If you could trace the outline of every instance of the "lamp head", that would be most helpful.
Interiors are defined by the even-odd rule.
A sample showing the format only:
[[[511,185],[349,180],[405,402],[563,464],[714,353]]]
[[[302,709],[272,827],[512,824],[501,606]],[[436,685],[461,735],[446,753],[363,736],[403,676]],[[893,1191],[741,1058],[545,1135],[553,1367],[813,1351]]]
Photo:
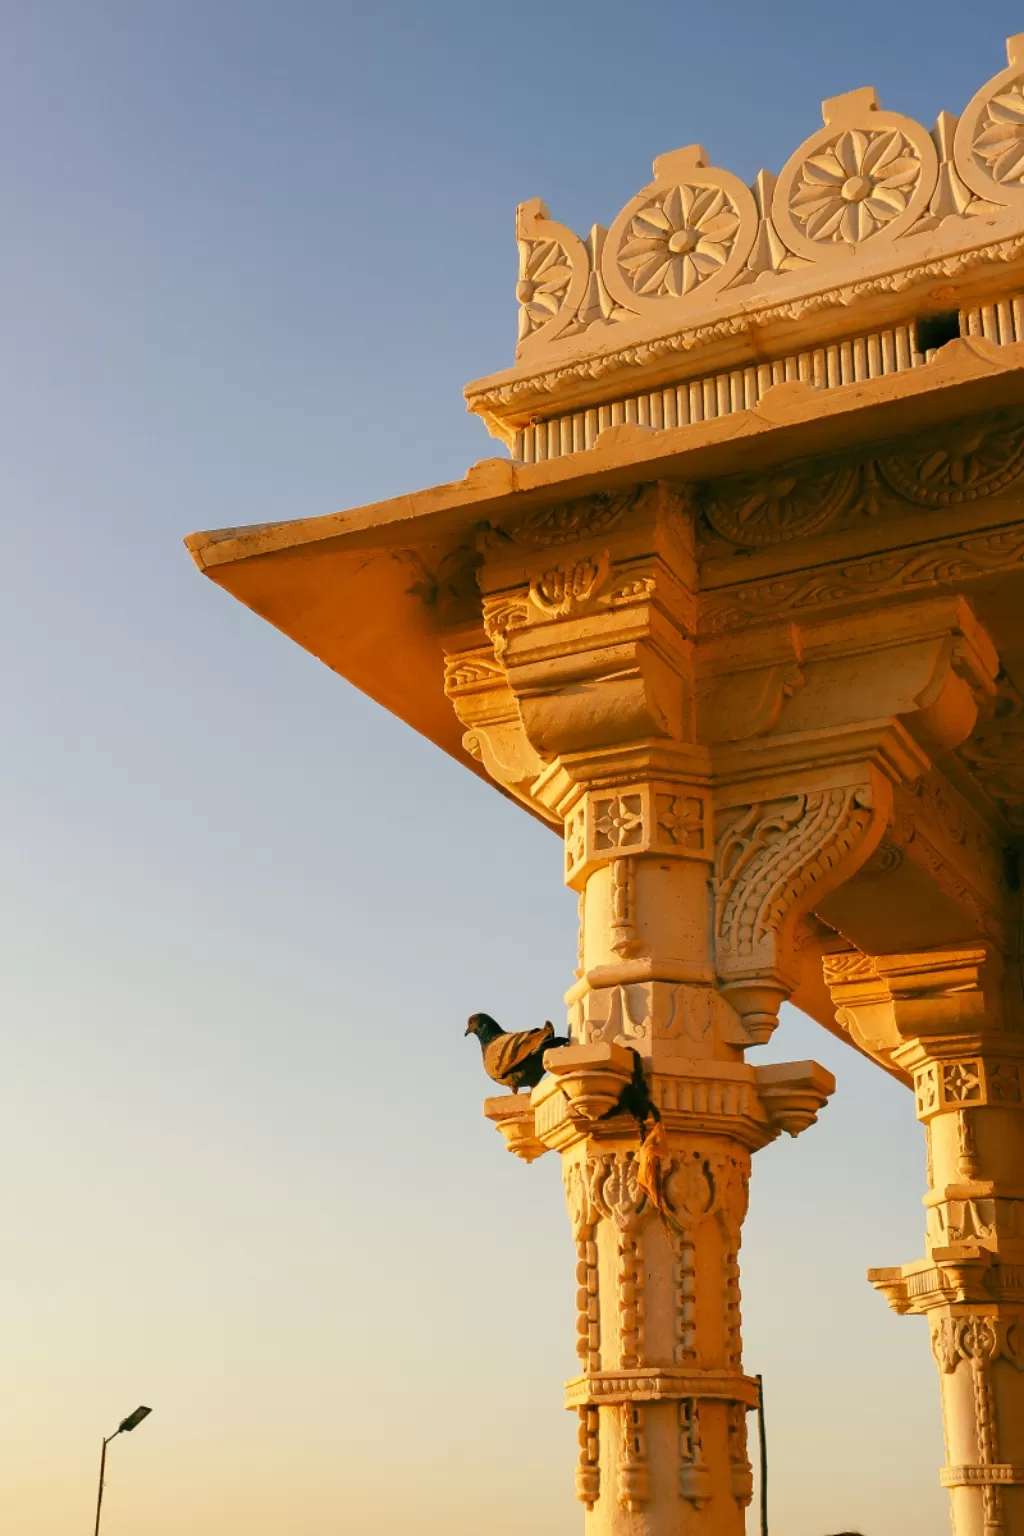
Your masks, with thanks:
[[[121,1422],[118,1428],[118,1433],[133,1431],[152,1411],[149,1407],[140,1406]]]

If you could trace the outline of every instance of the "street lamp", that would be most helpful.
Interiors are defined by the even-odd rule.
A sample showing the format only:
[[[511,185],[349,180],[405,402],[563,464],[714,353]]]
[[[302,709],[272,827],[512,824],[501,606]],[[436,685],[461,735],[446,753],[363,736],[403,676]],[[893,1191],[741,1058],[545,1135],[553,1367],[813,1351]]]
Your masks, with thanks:
[[[99,1536],[102,1501],[103,1497],[106,1453],[108,1444],[121,1433],[133,1431],[152,1411],[149,1407],[140,1406],[120,1423],[114,1434],[103,1439],[102,1446],[94,1536]]]

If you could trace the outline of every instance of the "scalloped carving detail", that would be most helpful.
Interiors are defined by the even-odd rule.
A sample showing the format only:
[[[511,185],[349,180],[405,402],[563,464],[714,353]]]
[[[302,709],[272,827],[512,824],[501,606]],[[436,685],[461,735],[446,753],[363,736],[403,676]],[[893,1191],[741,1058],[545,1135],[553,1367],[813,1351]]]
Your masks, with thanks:
[[[998,74],[978,91],[966,108],[956,130],[953,149],[955,166],[964,183],[979,197],[997,205],[1024,206],[1024,34],[1008,39],[1007,48],[1009,67]]]

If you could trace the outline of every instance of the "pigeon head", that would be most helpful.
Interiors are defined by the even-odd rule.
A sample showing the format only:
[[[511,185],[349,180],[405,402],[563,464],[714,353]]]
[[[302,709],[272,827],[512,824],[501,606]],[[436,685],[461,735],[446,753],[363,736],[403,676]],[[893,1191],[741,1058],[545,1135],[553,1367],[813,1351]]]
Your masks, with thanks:
[[[502,1033],[501,1028],[491,1016],[483,1012],[470,1015],[464,1035],[476,1034],[482,1043],[487,1043]]]

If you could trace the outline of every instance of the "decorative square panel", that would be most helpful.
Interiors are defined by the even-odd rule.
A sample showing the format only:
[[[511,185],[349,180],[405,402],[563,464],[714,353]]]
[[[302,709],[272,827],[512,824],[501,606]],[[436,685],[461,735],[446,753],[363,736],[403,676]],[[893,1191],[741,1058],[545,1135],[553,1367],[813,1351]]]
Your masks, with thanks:
[[[565,876],[568,883],[580,889],[593,869],[611,859],[645,854],[707,860],[714,854],[709,833],[710,815],[707,795],[701,791],[655,781],[590,792],[571,811],[565,822]]]

